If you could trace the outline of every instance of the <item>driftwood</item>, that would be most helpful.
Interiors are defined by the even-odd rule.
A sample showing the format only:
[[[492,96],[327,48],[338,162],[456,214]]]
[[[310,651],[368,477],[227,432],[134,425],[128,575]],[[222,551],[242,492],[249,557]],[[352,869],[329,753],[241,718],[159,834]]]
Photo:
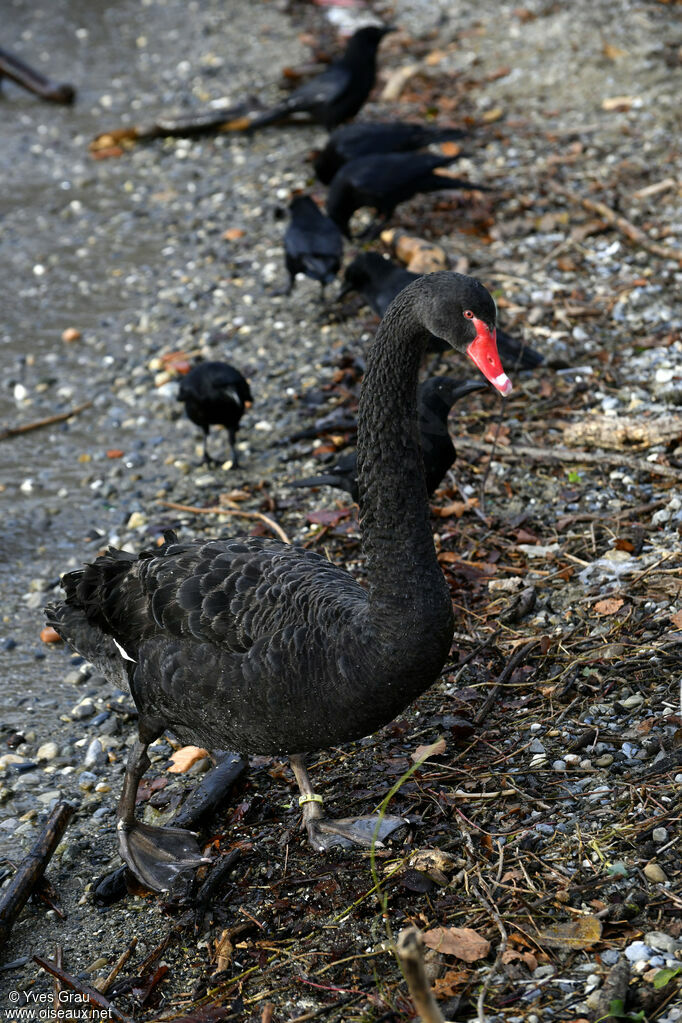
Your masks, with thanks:
[[[247,511],[236,508],[228,508],[220,506],[212,507],[201,507],[160,500],[160,504],[169,508],[194,514],[219,514],[257,520],[261,521],[285,543],[291,542],[285,531],[271,518],[263,513],[255,511]]]
[[[92,140],[89,147],[91,152],[95,153],[122,146],[129,147],[137,142],[150,140],[161,137],[188,137],[231,130],[236,118],[240,120],[249,108],[247,104],[242,103],[228,107],[218,107],[174,118],[162,116],[150,123],[119,128],[102,133]]]
[[[0,949],[5,945],[12,928],[22,909],[42,879],[47,866],[75,810],[74,806],[67,802],[60,802],[53,809],[42,832],[30,852],[21,862],[11,882],[4,892],[0,901]]]
[[[493,447],[493,445],[474,441],[470,439],[457,439],[458,451],[492,454],[496,460],[517,460],[522,457],[538,461],[554,461],[589,464],[614,465],[626,468],[631,472],[642,472],[682,481],[682,471],[665,465],[634,458],[630,455],[597,453],[571,450],[563,447],[537,447],[513,445],[509,448]]]
[[[416,1010],[423,1023],[445,1023],[444,1018],[433,995],[432,990],[426,975],[424,966],[423,943],[420,931],[414,927],[409,927],[400,932],[396,944],[396,952]]]
[[[582,196],[550,180],[548,187],[552,192],[563,197],[576,205],[581,205],[587,210],[600,216],[611,226],[615,228],[630,241],[661,258],[673,260],[682,263],[682,250],[652,240],[646,233],[609,207],[605,203]]]
[[[247,764],[245,759],[234,753],[226,753],[215,768],[206,773],[201,782],[191,793],[182,806],[173,816],[169,822],[171,826],[181,828],[195,828],[207,817],[214,814],[230,793],[232,787],[245,771]]]
[[[645,448],[658,444],[668,444],[682,437],[682,416],[670,415],[649,419],[640,417],[591,415],[587,420],[566,425],[563,430],[563,441],[569,446],[585,446],[621,450],[633,446]]]
[[[122,1013],[106,998],[98,991],[83,983],[76,977],[59,967],[56,962],[37,956],[33,956],[34,961],[37,965],[57,978],[63,986],[67,987],[76,992],[92,1006],[101,1011],[101,1018],[106,1018],[118,1021],[118,1023],[133,1023],[130,1018]],[[68,1000],[64,1000],[64,1004],[68,1006]],[[79,1001],[79,1009],[83,1003]]]
[[[64,421],[79,414],[83,411],[92,406],[92,401],[88,401],[67,411],[60,413],[26,424],[16,427],[11,427],[0,431],[0,440],[4,440],[60,422]]]
[[[18,85],[47,101],[65,104],[69,104],[74,101],[76,94],[75,88],[70,83],[58,83],[48,78],[27,64],[15,55],[3,49],[0,49],[0,80],[4,77],[10,78]]]

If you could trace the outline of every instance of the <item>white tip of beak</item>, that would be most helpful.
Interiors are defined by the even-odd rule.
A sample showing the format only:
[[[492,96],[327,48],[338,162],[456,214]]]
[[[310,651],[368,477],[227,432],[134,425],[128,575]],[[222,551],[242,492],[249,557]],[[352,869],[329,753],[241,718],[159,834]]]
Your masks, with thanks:
[[[508,395],[512,389],[512,382],[504,372],[491,381],[494,387],[504,396]]]

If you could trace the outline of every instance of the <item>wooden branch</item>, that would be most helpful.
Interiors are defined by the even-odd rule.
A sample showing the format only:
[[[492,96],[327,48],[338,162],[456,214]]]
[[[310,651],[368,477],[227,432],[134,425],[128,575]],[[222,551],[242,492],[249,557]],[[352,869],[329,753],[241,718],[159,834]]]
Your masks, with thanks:
[[[137,936],[133,936],[129,945],[122,954],[107,976],[99,981],[95,981],[95,986],[103,996],[108,991],[126,963],[133,953],[138,942]],[[57,964],[61,967],[61,961]]]
[[[243,511],[239,509],[230,509],[219,506],[215,507],[198,507],[161,500],[158,502],[164,506],[175,510],[188,512],[194,514],[220,514],[258,520],[263,522],[285,543],[290,545],[291,541],[285,531],[271,518],[263,513],[254,511]]]
[[[46,868],[75,810],[74,806],[67,802],[60,802],[53,809],[42,832],[31,850],[20,864],[10,884],[4,892],[0,901],[0,948],[4,946],[13,926],[21,911],[43,877]]]
[[[510,658],[485,701],[474,719],[475,725],[481,725],[487,716],[492,706],[498,698],[503,686],[511,676],[513,672],[519,665],[524,663],[527,657],[539,641],[533,640],[516,649]]]
[[[444,1018],[434,997],[424,969],[423,943],[421,932],[415,927],[410,927],[401,931],[396,942],[396,952],[416,1010],[423,1023],[445,1023]]]
[[[79,414],[83,411],[92,406],[92,401],[86,401],[86,402],[65,412],[56,414],[33,422],[16,427],[6,428],[0,432],[0,441],[10,438],[66,420]]]
[[[74,101],[76,93],[75,89],[70,83],[60,83],[50,79],[7,50],[0,49],[0,81],[4,75],[11,79],[18,85],[47,101],[68,104]]]
[[[550,448],[512,445],[508,448],[496,448],[492,445],[470,440],[457,438],[458,451],[470,451],[491,454],[498,460],[515,460],[519,457],[526,457],[538,461],[556,461],[583,464],[614,465],[624,467],[633,472],[642,472],[682,481],[682,471],[656,463],[634,458],[629,455],[602,452],[598,453],[569,450],[558,446]]]
[[[62,984],[78,993],[82,999],[86,999],[90,1005],[102,1011],[108,1019],[115,1020],[119,1023],[134,1023],[130,1018],[122,1013],[106,998],[98,991],[83,983],[76,977],[57,966],[56,962],[37,956],[33,956],[34,961],[38,966],[59,979]]]
[[[600,216],[611,226],[615,228],[630,241],[657,256],[664,259],[670,259],[682,264],[682,251],[651,239],[646,233],[609,207],[605,203],[582,196],[552,181],[548,181],[547,185],[550,191],[565,198],[575,205],[581,205],[587,210]]]

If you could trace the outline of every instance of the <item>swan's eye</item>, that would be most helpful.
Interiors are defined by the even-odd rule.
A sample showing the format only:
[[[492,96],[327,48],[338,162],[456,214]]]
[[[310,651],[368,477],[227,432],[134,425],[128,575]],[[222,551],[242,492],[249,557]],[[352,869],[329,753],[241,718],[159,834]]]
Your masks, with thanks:
[[[474,313],[470,310],[465,310],[463,314],[466,318],[471,319],[475,318],[474,317]]]

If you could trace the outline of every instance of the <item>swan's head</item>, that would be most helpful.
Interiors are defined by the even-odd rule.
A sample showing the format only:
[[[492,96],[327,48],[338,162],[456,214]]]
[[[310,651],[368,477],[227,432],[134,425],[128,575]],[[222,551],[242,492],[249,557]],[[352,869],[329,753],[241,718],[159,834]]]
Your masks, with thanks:
[[[451,272],[444,271],[426,275],[409,287],[419,291],[419,299],[415,293],[417,313],[422,323],[430,332],[470,358],[487,379],[505,397],[512,389],[512,384],[502,367],[497,349],[496,332],[496,308],[493,298],[484,286],[475,278]]]

